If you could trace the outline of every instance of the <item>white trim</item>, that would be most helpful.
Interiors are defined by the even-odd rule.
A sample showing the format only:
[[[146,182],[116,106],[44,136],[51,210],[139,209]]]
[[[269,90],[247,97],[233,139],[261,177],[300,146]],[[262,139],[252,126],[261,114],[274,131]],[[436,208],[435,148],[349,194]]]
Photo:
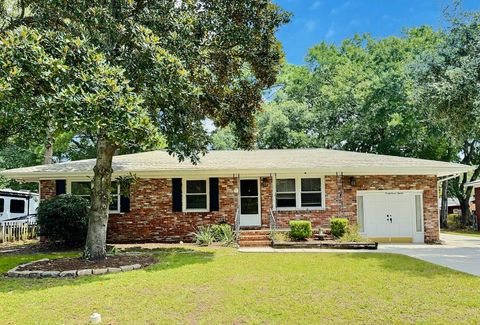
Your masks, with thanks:
[[[238,206],[240,209],[240,227],[242,227],[242,217],[244,219],[248,217],[253,218],[255,217],[258,218],[258,224],[251,225],[247,225],[247,227],[250,226],[261,226],[262,224],[262,220],[261,215],[262,211],[261,202],[261,192],[262,190],[261,177],[240,177],[239,179],[238,186],[239,190],[238,191]],[[241,201],[242,197],[241,192],[241,181],[243,180],[256,180],[257,182],[257,195],[256,197],[258,201],[257,205],[258,209],[257,214],[241,214]],[[243,196],[246,198],[255,198],[255,196]],[[243,224],[245,223],[245,219],[244,221],[243,219]]]
[[[326,210],[325,195],[326,197],[325,188],[325,175],[313,174],[276,174],[272,177],[273,181],[273,187],[272,185],[273,194],[272,192],[273,200],[273,206],[274,210],[279,211],[321,211]],[[301,193],[302,195],[301,187],[301,179],[305,179],[308,178],[319,178],[321,182],[321,193],[322,199],[321,206],[301,207]],[[276,207],[276,179],[295,179],[295,189],[296,207]]]
[[[209,178],[182,178],[182,211],[185,212],[209,212],[210,210],[210,193],[209,182]],[[187,187],[186,185],[187,181],[205,181],[206,183],[206,209],[187,209],[186,204],[186,198],[187,194],[186,191]],[[204,194],[203,193],[197,193],[195,194],[202,195]],[[194,194],[188,194],[191,195],[196,195]]]
[[[117,209],[115,210],[110,210],[109,208],[108,213],[111,214],[117,214],[121,213],[121,194],[120,183],[116,180],[112,179],[112,182],[117,182],[117,191],[118,191],[116,195],[111,193],[110,195],[112,196],[114,195],[118,197],[117,204]],[[84,183],[90,182],[91,184],[91,179],[79,178],[72,178],[66,180],[66,193],[68,194],[72,194],[71,191],[71,183],[74,182],[86,182]]]

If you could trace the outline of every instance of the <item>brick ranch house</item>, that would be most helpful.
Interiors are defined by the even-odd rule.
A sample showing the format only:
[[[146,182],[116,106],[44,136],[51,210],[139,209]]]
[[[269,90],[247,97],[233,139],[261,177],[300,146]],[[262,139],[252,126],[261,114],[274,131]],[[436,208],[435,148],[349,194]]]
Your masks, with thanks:
[[[297,219],[311,220],[314,227],[329,227],[329,219],[334,216],[342,216],[357,224],[364,236],[380,241],[405,242],[436,242],[439,238],[439,215],[437,189],[438,181],[468,171],[471,167],[458,164],[426,160],[321,149],[298,149],[294,150],[222,151],[211,151],[196,165],[186,162],[181,162],[164,151],[157,151],[117,156],[113,160],[114,178],[132,173],[136,176],[137,182],[130,190],[129,197],[123,197],[118,182],[114,182],[108,225],[108,241],[112,243],[139,242],[174,242],[192,240],[192,233],[200,227],[224,222],[233,225],[239,223],[241,228],[259,228],[268,229],[273,218],[279,228],[287,228],[290,220]],[[39,181],[41,200],[65,193],[89,197],[90,181],[95,160],[83,160],[2,171],[3,176],[25,181]]]

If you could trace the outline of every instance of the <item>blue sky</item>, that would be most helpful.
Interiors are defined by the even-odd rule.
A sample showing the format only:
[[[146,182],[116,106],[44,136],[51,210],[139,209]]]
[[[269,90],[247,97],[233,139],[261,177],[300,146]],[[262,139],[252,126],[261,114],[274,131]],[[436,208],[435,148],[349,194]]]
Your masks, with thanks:
[[[356,33],[369,33],[375,37],[381,38],[391,35],[401,35],[403,28],[412,27],[428,24],[438,28],[445,25],[442,11],[445,6],[453,2],[447,0],[275,0],[273,1],[294,15],[290,23],[282,27],[277,35],[283,45],[288,63],[302,64],[309,48],[323,41],[338,44],[344,39],[352,37]],[[463,0],[463,7],[467,10],[480,10],[480,0]]]

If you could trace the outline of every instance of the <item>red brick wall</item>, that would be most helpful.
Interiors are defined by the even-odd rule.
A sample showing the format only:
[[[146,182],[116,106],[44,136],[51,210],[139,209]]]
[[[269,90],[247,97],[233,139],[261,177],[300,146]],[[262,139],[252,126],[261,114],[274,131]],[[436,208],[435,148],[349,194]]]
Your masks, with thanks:
[[[172,212],[172,184],[171,179],[140,179],[139,184],[131,194],[131,213],[110,215],[108,226],[108,241],[113,243],[126,242],[173,242],[182,240],[187,241],[192,239],[191,233],[200,227],[225,221],[233,225],[238,202],[237,177],[219,178],[219,189],[220,211],[192,213],[178,212]],[[352,222],[356,222],[356,190],[424,190],[424,199],[425,241],[430,242],[438,240],[439,233],[437,191],[437,181],[435,176],[355,176],[356,185],[352,188],[348,177],[344,177],[344,215]],[[326,206],[325,210],[307,211],[275,212],[280,227],[288,227],[288,222],[293,219],[307,219],[312,221],[314,227],[329,227],[329,218],[339,215],[339,205],[337,201],[337,185],[335,176],[325,176],[325,198]],[[260,182],[261,198],[261,222],[263,227],[269,227],[269,212],[273,205],[272,177],[263,177]],[[55,181],[41,181],[41,200],[55,195]]]
[[[200,227],[219,223],[223,221],[233,225],[236,211],[238,193],[236,193],[237,183],[237,178],[219,178],[219,189],[220,211],[204,212],[172,212],[172,179],[142,179],[130,196],[130,213],[110,215],[109,219],[107,239],[111,243],[130,242],[177,242],[181,240],[188,241],[192,239],[192,233]]]
[[[52,197],[56,195],[56,184],[54,180],[41,180],[40,183],[39,187],[40,191],[40,200],[44,200]]]
[[[357,221],[357,205],[356,198],[357,194],[357,190],[424,190],[424,216],[425,242],[432,242],[439,239],[438,203],[437,198],[437,180],[435,176],[355,176],[356,186],[350,186],[350,176],[343,177],[344,193],[344,217],[348,218],[352,223]],[[287,228],[289,220],[298,219],[311,220],[314,227],[329,227],[329,219],[334,216],[339,216],[340,208],[337,199],[337,184],[335,176],[325,176],[325,210],[299,211],[278,211],[275,213],[279,227]]]
[[[478,188],[475,188],[475,211],[477,218],[477,225],[480,225],[480,187],[476,187]]]

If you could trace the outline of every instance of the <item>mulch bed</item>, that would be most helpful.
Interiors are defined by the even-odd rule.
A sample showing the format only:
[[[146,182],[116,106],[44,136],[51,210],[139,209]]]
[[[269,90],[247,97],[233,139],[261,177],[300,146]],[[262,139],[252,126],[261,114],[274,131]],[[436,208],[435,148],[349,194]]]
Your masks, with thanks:
[[[21,271],[62,271],[86,269],[118,268],[121,266],[139,264],[143,267],[151,265],[157,262],[156,258],[152,255],[139,254],[135,255],[122,255],[108,256],[105,260],[91,261],[80,258],[62,258],[36,262],[32,264],[20,267],[16,270]]]
[[[348,242],[328,241],[308,240],[303,241],[297,241],[285,242],[275,241],[272,245],[273,248],[315,248],[338,249],[363,249],[376,250],[378,247],[378,243],[374,242]]]

